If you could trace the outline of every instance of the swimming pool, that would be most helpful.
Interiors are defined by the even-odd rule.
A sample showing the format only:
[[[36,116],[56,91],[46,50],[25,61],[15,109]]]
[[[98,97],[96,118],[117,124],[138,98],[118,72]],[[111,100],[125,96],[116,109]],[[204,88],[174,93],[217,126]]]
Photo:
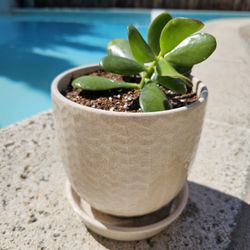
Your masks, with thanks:
[[[105,55],[106,45],[108,41],[114,38],[126,38],[126,28],[128,23],[134,24],[145,35],[147,26],[150,22],[151,16],[151,11],[147,10],[100,10],[65,11],[16,11],[11,15],[4,15],[0,16],[0,28],[1,32],[0,43],[0,127],[4,127],[10,124],[14,123],[51,107],[50,94],[50,85],[52,80],[58,73],[75,66],[86,64],[97,63],[101,57]],[[175,16],[181,16],[197,18],[203,21],[207,21],[219,18],[250,17],[250,13],[246,12],[223,12],[169,11]]]

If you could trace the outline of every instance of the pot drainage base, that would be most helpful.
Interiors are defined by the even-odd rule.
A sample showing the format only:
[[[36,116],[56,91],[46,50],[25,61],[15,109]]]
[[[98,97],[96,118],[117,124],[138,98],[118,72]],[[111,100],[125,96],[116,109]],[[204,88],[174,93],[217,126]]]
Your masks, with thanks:
[[[126,241],[139,240],[148,238],[153,236],[166,228],[172,222],[179,217],[186,205],[188,198],[188,186],[186,183],[177,196],[173,200],[172,202],[160,209],[152,213],[143,216],[133,217],[119,217],[106,214],[99,211],[91,207],[88,203],[81,199],[78,195],[73,189],[69,182],[67,181],[66,191],[68,199],[71,205],[74,210],[82,219],[85,225],[94,232],[105,237],[112,239]]]

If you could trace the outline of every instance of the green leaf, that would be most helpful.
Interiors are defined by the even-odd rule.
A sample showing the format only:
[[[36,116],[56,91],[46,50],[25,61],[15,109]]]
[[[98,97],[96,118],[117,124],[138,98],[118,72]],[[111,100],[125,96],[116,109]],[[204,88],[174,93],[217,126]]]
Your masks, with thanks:
[[[132,89],[139,88],[139,85],[135,83],[122,82],[110,80],[104,77],[94,76],[82,76],[73,80],[72,83],[73,88],[78,88],[83,90],[94,91],[100,91],[114,89],[125,88],[127,89],[134,88]]]
[[[163,86],[175,92],[180,94],[184,94],[187,93],[187,88],[185,82],[181,81],[183,80],[168,77],[160,76],[158,76],[157,79],[158,83]]]
[[[162,58],[160,58],[157,64],[157,65],[156,69],[159,76],[163,76],[167,77],[180,79],[185,82],[188,86],[192,87],[192,83],[190,79],[187,77],[181,74],[174,69],[169,62],[168,62]]]
[[[137,61],[141,63],[145,63],[150,62],[154,60],[154,55],[151,49],[145,41],[141,35],[135,27],[131,25],[129,25],[128,28],[128,38],[131,50],[134,57]]]
[[[186,39],[173,50],[166,55],[165,58],[171,63],[173,63],[181,66],[185,66],[187,67],[192,66],[201,62],[208,58],[214,51],[216,48],[216,40],[212,35],[205,33],[201,33],[199,34],[195,34],[191,36]]]
[[[184,75],[190,75],[192,70],[192,66],[185,66],[179,65],[172,63],[171,64],[173,68],[174,68],[180,73]]]
[[[106,71],[116,73],[122,75],[135,75],[145,70],[144,66],[130,59],[129,59],[122,57],[110,55],[105,57],[100,61],[100,63],[101,67]]]
[[[161,53],[163,55],[173,49],[186,38],[192,34],[198,31],[204,27],[204,24],[198,20],[186,18],[175,18],[171,20],[170,20],[163,29],[161,33],[160,39],[160,43]]]
[[[168,13],[165,12],[157,16],[150,25],[149,27],[147,36],[149,45],[152,49],[155,54],[158,55],[160,51],[160,37],[162,30],[167,23],[172,19],[172,16]]]
[[[166,96],[159,88],[156,83],[152,82],[151,82],[147,84],[142,88],[141,93],[139,99],[140,106],[143,111],[146,112],[163,111],[161,110],[171,109],[171,105],[168,101],[167,97]]]
[[[132,54],[128,40],[122,39],[114,39],[108,43],[107,49],[109,54],[112,55],[123,57],[130,59],[134,59],[133,55]]]

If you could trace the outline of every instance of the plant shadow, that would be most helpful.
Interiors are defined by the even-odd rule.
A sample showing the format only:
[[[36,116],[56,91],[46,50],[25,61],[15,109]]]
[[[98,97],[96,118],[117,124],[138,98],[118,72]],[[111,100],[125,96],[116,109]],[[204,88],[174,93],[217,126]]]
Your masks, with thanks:
[[[84,53],[92,54],[92,60],[88,57],[89,63],[93,63],[96,55],[104,54],[106,44],[100,45],[96,42],[89,41],[88,36],[96,40],[103,35],[96,31],[95,26],[90,23],[70,23],[55,21],[21,21],[5,20],[0,23],[0,29],[6,31],[0,40],[0,53],[1,57],[0,66],[0,76],[5,77],[15,82],[15,84],[19,84],[19,82],[26,83],[29,87],[37,89],[49,95],[51,82],[55,76],[61,72],[85,62],[83,57]]]
[[[90,231],[95,240],[106,248],[111,250],[122,249],[126,250],[135,249],[155,249],[157,250],[176,249],[248,249],[249,245],[249,241],[239,241],[239,233],[235,236],[235,232],[237,228],[237,222],[241,216],[243,209],[246,218],[250,219],[250,205],[235,197],[193,182],[189,182],[189,199],[186,208],[180,217],[161,233],[149,239],[140,241],[128,242],[109,240]],[[247,235],[247,231],[244,227],[240,229],[241,236]],[[249,240],[250,237],[245,237]]]

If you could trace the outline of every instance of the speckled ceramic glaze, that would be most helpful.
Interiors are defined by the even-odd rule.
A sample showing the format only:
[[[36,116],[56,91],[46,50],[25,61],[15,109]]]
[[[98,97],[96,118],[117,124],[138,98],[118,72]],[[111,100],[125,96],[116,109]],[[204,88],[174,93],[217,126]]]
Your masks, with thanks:
[[[207,97],[208,92],[206,86],[196,79],[193,79],[194,88],[199,97],[198,101],[188,106],[167,111],[147,113],[127,113],[104,111],[80,105],[65,98],[62,93],[73,78],[95,71],[100,66],[94,65],[76,68],[60,74],[52,83],[52,94],[57,135],[62,159],[70,182],[75,191],[94,208],[109,214],[121,216],[137,216],[146,214],[157,210],[170,201],[179,193],[186,181],[188,170],[194,158],[200,137],[204,116]]]

